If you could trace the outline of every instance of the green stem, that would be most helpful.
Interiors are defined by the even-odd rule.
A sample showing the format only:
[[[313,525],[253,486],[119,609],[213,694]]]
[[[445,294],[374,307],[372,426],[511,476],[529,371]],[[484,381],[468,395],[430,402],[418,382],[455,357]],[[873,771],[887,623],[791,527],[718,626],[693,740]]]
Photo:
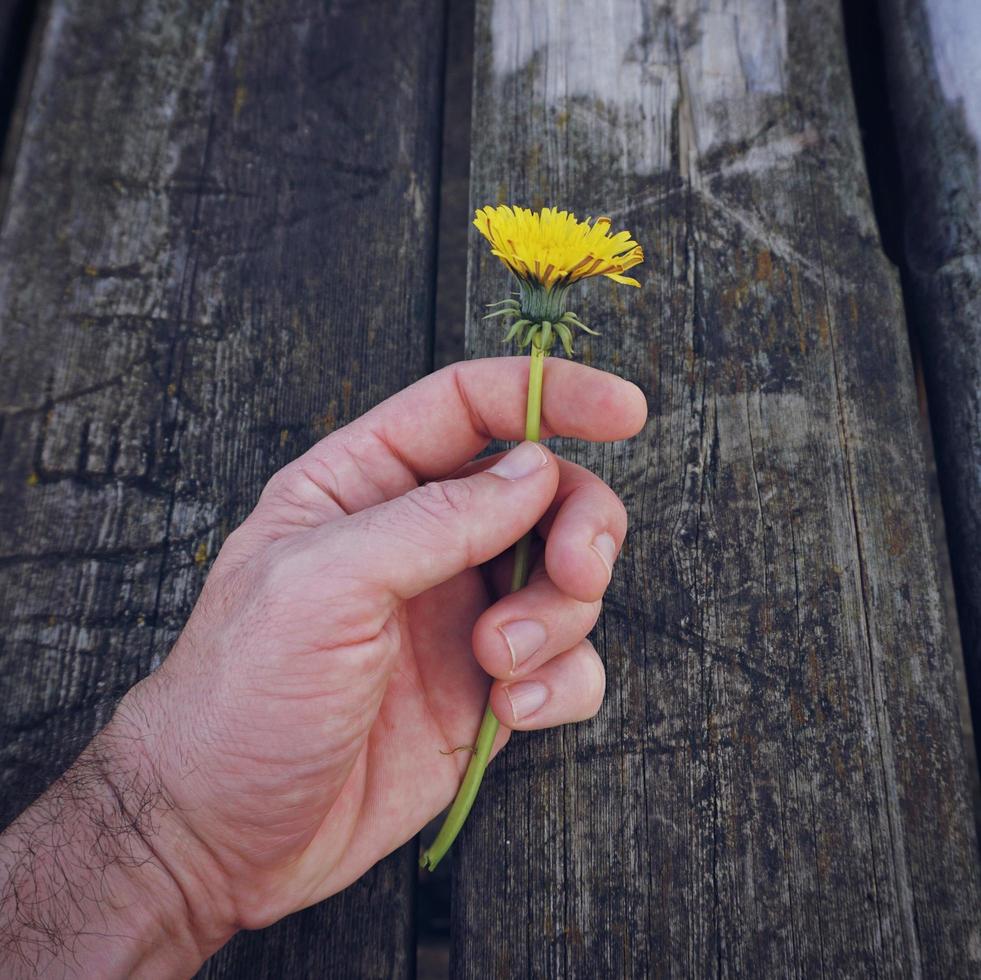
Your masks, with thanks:
[[[493,744],[499,728],[499,721],[493,713],[488,700],[477,738],[474,752],[457,795],[432,845],[421,856],[420,865],[432,871],[447,852],[465,823],[476,797],[489,761]],[[543,370],[547,351],[534,343],[532,348],[527,401],[525,439],[529,441],[540,441]],[[528,580],[530,547],[533,531],[529,531],[516,545],[510,591],[514,592],[524,587]]]

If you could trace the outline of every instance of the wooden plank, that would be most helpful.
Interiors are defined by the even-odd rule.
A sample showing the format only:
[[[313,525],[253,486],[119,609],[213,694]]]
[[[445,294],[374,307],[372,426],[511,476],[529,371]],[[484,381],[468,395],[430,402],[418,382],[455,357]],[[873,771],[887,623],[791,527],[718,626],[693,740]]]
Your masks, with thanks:
[[[648,393],[651,415],[647,432],[626,446],[565,448],[623,492],[633,525],[595,638],[609,670],[607,702],[595,722],[545,735],[516,736],[494,767],[455,857],[454,976],[977,976],[981,965],[977,847],[969,811],[949,647],[940,603],[909,354],[896,275],[878,247],[850,93],[837,0],[677,0],[664,4],[479,0],[477,20],[471,203],[558,203],[585,215],[607,214],[644,244],[649,256],[640,292],[595,282],[578,303],[581,314],[605,336],[584,346],[584,358],[637,381]],[[474,315],[509,288],[502,266],[471,236],[468,345],[473,355],[497,352],[501,336]]]
[[[945,0],[879,0],[893,113],[904,181],[906,214],[904,246],[912,304],[911,319],[921,347],[946,520],[968,684],[974,713],[975,738],[981,746],[981,644],[981,509],[981,303],[981,95],[976,84],[981,67],[981,7]]]
[[[48,21],[0,244],[1,525],[5,532],[0,548],[0,765],[2,816],[6,822],[60,770],[109,713],[116,698],[160,661],[180,630],[225,534],[247,514],[267,477],[316,439],[430,369],[435,203],[443,11],[426,2],[301,3],[150,0],[136,8],[109,0],[55,4]],[[414,960],[411,917],[414,870],[411,844],[343,896],[256,937],[240,937],[205,970],[208,976],[408,976]]]
[[[472,108],[474,0],[451,0],[447,9],[443,113],[443,138],[440,171],[440,195],[434,360],[436,368],[463,359],[465,344],[465,319],[460,315],[466,305],[466,273],[469,214],[470,127]]]

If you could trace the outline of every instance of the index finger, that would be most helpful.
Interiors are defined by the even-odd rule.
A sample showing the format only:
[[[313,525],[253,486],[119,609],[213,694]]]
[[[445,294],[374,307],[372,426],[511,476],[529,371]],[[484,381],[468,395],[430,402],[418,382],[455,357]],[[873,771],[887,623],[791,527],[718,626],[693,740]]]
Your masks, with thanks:
[[[402,494],[422,483],[449,475],[480,452],[491,439],[521,440],[524,430],[530,357],[500,357],[456,363],[424,378],[376,406],[362,417],[320,441],[293,464],[350,514]],[[637,386],[614,375],[567,360],[549,358],[544,365],[542,427],[542,438],[558,435],[608,442],[634,435],[643,427],[647,413],[645,397]]]

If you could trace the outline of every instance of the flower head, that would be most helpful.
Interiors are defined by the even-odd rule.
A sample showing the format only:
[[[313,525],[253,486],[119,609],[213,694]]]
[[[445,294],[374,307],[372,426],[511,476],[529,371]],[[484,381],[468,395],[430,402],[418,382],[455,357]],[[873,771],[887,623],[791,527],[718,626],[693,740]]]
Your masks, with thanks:
[[[593,276],[605,276],[619,283],[639,287],[639,281],[621,274],[644,261],[644,251],[627,230],[610,235],[611,220],[606,217],[578,221],[573,213],[546,207],[539,213],[524,208],[502,205],[495,208],[488,206],[476,212],[474,225],[491,244],[493,254],[499,257],[518,279],[543,286],[547,290]]]
[[[619,283],[639,287],[640,282],[622,274],[645,260],[643,250],[627,230],[610,235],[610,219],[605,217],[580,221],[570,212],[547,207],[537,213],[525,208],[503,205],[478,209],[473,223],[491,245],[493,253],[509,268],[519,282],[520,300],[509,299],[493,305],[504,307],[489,315],[511,318],[512,322],[506,341],[516,338],[522,348],[531,343],[548,351],[558,336],[568,355],[572,355],[572,327],[595,334],[572,313],[566,311],[565,298],[570,286],[577,281],[594,276],[605,276]]]

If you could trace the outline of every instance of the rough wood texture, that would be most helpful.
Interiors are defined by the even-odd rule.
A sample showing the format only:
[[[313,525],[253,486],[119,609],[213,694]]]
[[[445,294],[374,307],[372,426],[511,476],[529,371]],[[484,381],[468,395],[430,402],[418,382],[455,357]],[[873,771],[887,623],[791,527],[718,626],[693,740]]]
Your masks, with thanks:
[[[912,303],[911,318],[921,346],[949,540],[968,684],[973,707],[976,739],[981,746],[981,546],[981,161],[981,94],[976,81],[981,73],[981,7],[967,0],[879,0],[886,49],[891,99],[904,180],[906,218],[904,244]]]
[[[434,358],[435,366],[439,367],[463,359],[465,343],[466,273],[469,222],[469,186],[472,98],[474,0],[449,0],[446,28],[446,59],[444,81],[442,153],[440,171],[440,193]]]
[[[0,596],[0,817],[5,823],[61,769],[108,714],[116,698],[160,661],[182,626],[225,534],[247,513],[269,475],[316,439],[428,370],[431,360],[434,206],[443,11],[429,2],[210,3],[152,0],[136,8],[110,0],[55,3],[48,20],[0,243]],[[385,862],[348,893],[256,937],[241,937],[205,968],[207,976],[407,976],[413,968],[411,846]]]
[[[874,228],[845,64],[839,6],[835,0],[680,0],[658,4],[479,0],[477,17],[472,202],[557,203],[629,228],[649,251],[641,292],[595,282],[574,305],[604,336],[586,347],[585,359],[615,370],[645,387],[652,411],[647,433],[627,445],[570,450],[625,494],[633,525],[596,638],[608,668],[607,702],[596,721],[556,733],[516,736],[493,769],[457,852],[453,895],[455,976],[977,976],[981,966],[977,845],[969,812],[948,641],[941,609],[900,292]],[[500,332],[473,318],[481,304],[504,297],[508,284],[501,265],[473,235],[470,252],[470,352],[498,352]]]

